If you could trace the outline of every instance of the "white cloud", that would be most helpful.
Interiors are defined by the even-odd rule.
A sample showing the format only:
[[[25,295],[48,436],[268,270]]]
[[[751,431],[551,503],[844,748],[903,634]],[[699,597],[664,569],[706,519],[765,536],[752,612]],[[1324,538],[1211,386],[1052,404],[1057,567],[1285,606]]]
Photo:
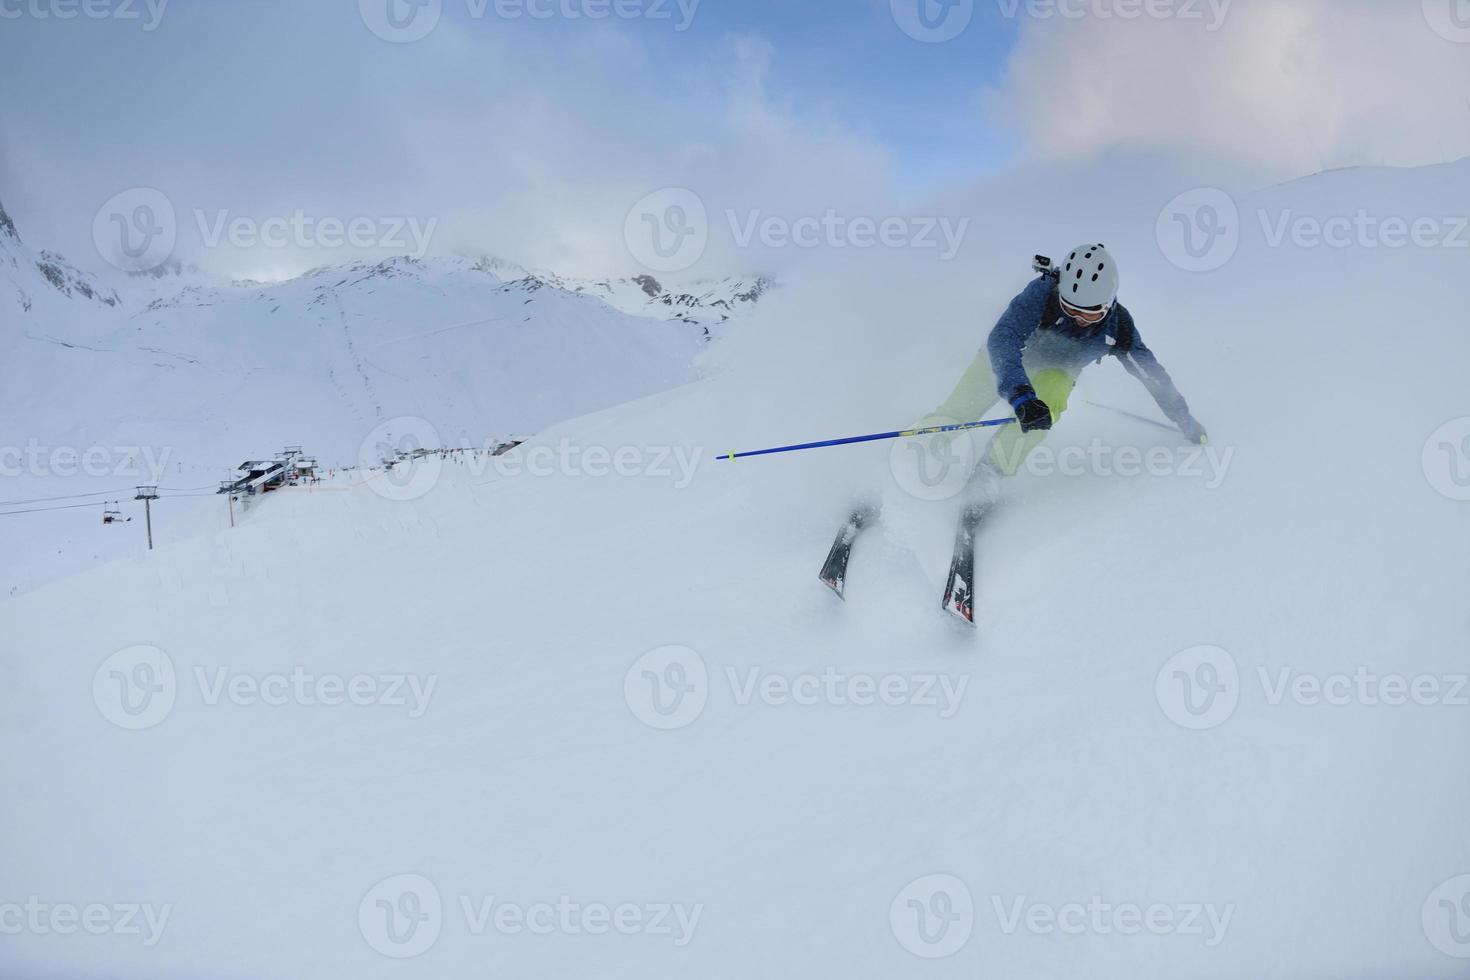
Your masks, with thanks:
[[[1050,158],[1084,158],[1116,149],[1180,151],[1252,164],[1280,177],[1352,165],[1422,165],[1470,155],[1470,45],[1454,43],[1434,31],[1419,0],[1235,0],[1226,7],[1218,30],[1208,30],[1211,19],[1052,16],[1027,20],[1002,87],[986,95],[990,107],[1020,127],[1031,155]],[[1119,0],[1092,0],[1073,9],[1106,10]],[[1174,4],[1172,8],[1209,10],[1207,4]]]
[[[889,157],[876,141],[770,94],[780,66],[773,46],[757,36],[699,44],[610,23],[511,24],[444,18],[430,37],[413,44],[386,44],[363,28],[355,8],[267,0],[251,4],[180,7],[156,36],[117,30],[61,31],[28,21],[0,40],[0,59],[47,97],[13,102],[0,125],[0,193],[33,244],[65,252],[80,264],[99,264],[90,237],[96,207],[129,186],[155,187],[167,194],[180,216],[180,256],[231,276],[271,276],[356,257],[349,250],[201,248],[195,212],[261,221],[302,211],[316,218],[408,217],[437,222],[430,254],[481,251],[574,274],[628,274],[641,271],[623,242],[624,219],[631,205],[662,186],[690,187],[702,196],[722,233],[726,208],[803,213],[826,206],[851,207],[888,191]],[[790,256],[729,247],[724,233],[714,235],[700,274],[765,270]],[[53,77],[46,65],[68,59],[77,70]]]

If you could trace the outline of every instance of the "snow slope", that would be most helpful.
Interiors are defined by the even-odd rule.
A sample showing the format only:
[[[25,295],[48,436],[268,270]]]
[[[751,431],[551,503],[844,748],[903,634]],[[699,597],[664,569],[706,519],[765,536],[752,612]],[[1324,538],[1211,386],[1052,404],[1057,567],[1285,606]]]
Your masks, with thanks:
[[[1458,915],[1470,866],[1463,756],[1470,711],[1450,688],[1467,670],[1463,577],[1470,513],[1420,457],[1437,427],[1469,413],[1462,378],[1470,343],[1447,302],[1466,262],[1456,249],[1272,248],[1253,230],[1222,270],[1185,274],[1159,256],[1148,195],[1117,200],[1110,245],[1125,262],[1124,298],[1229,460],[1219,475],[1019,475],[981,537],[979,630],[956,628],[936,608],[957,500],[923,501],[886,445],[729,464],[714,453],[885,427],[937,403],[998,305],[1025,281],[1028,253],[1085,237],[1072,216],[1021,232],[1028,202],[992,211],[996,238],[1024,254],[978,288],[969,269],[836,267],[831,278],[780,291],[722,352],[711,378],[551,427],[495,468],[431,462],[413,474],[358,476],[269,498],[239,525],[92,571],[0,606],[0,717],[5,727],[4,902],[66,905],[146,903],[162,928],[59,936],[45,914],[0,941],[5,976],[208,977],[1454,977],[1466,974]],[[1240,197],[1251,229],[1256,208],[1440,214],[1470,173],[1464,163],[1425,171],[1340,173]],[[1115,364],[1088,374],[1050,447],[1173,448],[1170,435],[1085,402],[1147,410],[1146,398]],[[846,605],[813,578],[849,495],[865,482],[885,500],[885,525],[858,545]],[[1436,683],[1436,704],[1311,703],[1310,683],[1368,674]],[[323,705],[353,683],[394,703]],[[624,450],[623,476],[584,453]],[[1215,700],[1180,685],[1180,674],[1215,684]],[[330,686],[291,690],[298,670]]]
[[[132,487],[151,483],[205,496],[243,460],[272,456],[286,445],[301,445],[327,466],[351,466],[387,433],[413,435],[430,445],[482,446],[691,380],[713,332],[754,304],[766,285],[762,280],[701,284],[697,296],[661,286],[558,280],[494,260],[409,259],[323,268],[288,282],[219,284],[183,268],[154,277],[114,277],[115,288],[26,247],[7,218],[0,225],[0,389],[5,395],[0,503],[42,500],[1,511],[43,506],[52,497],[103,491],[78,510],[11,518],[17,545],[0,557],[0,597],[143,546],[143,535],[99,524],[104,499],[119,499],[127,515],[142,519]],[[67,461],[90,451],[98,463],[83,470]],[[168,539],[178,524],[164,519],[158,533]]]

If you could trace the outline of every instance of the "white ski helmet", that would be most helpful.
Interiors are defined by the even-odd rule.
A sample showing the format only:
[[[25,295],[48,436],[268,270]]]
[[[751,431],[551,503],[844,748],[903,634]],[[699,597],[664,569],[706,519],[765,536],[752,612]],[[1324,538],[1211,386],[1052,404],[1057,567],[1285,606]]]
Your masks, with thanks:
[[[1075,308],[1087,310],[1108,309],[1116,299],[1119,286],[1119,277],[1116,263],[1111,255],[1102,244],[1079,245],[1069,254],[1059,274],[1059,295],[1064,302]]]

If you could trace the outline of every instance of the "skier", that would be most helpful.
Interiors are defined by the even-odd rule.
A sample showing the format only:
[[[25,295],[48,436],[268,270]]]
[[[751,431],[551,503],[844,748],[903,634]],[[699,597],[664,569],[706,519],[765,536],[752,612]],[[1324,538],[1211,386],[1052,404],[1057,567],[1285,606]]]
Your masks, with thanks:
[[[915,427],[921,429],[979,419],[998,394],[1013,410],[1019,425],[1006,426],[992,441],[969,482],[944,599],[944,607],[973,623],[973,543],[976,526],[997,497],[1001,478],[1014,474],[1065,410],[1081,369],[1112,354],[1146,387],[1164,414],[1191,443],[1203,445],[1209,439],[1170,377],[1140,336],[1130,312],[1117,301],[1119,278],[1117,263],[1103,244],[1087,244],[1072,250],[1059,270],[1046,257],[1036,256],[1035,270],[1041,274],[1013,299],[947,400]],[[841,596],[853,539],[878,515],[874,505],[859,505],[839,533],[821,573],[822,580]],[[936,459],[950,459],[951,439],[969,433],[940,433],[930,436],[929,451]]]
[[[1013,475],[1065,410],[1078,375],[1087,365],[1112,355],[1145,386],[1163,413],[1192,444],[1205,444],[1208,437],[1161,364],[1143,341],[1128,310],[1117,299],[1119,281],[1118,264],[1102,244],[1077,246],[1058,270],[1038,255],[1035,269],[1042,274],[1014,298],[947,400],[920,423],[919,428],[978,419],[998,394],[1013,410],[1020,425],[1005,427],[991,443],[970,484],[969,496],[974,505],[994,502],[1001,476]],[[950,433],[934,436],[929,448],[937,456],[948,456]]]

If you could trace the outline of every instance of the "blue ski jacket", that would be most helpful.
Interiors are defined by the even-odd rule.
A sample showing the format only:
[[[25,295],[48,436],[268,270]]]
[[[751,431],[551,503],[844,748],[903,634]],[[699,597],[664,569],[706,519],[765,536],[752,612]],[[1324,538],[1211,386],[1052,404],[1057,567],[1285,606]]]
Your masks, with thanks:
[[[990,333],[987,348],[998,393],[1007,403],[1013,403],[1032,384],[1027,371],[1057,368],[1074,377],[1089,363],[1095,363],[1110,355],[1118,358],[1126,370],[1146,387],[1166,417],[1183,430],[1192,420],[1189,407],[1170,377],[1139,334],[1130,312],[1119,302],[1100,323],[1084,328],[1062,312],[1055,280],[1041,275],[1015,297]]]

